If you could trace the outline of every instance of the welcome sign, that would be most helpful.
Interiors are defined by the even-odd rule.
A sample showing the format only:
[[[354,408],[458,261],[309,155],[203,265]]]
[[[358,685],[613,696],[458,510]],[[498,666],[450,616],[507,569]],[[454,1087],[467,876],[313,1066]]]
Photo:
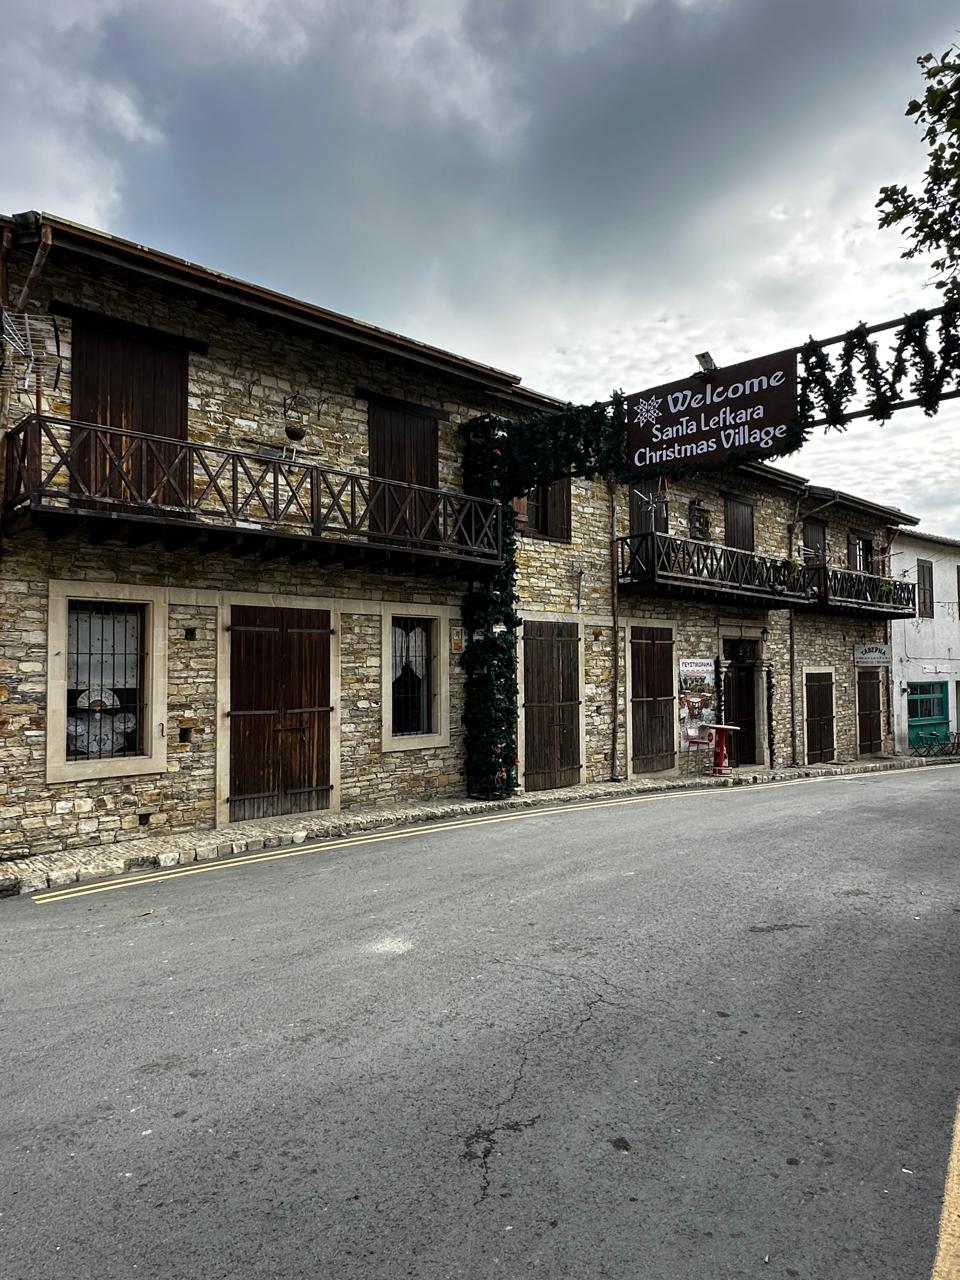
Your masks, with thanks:
[[[629,462],[633,474],[655,474],[676,470],[678,466],[704,467],[776,457],[794,451],[802,443],[803,433],[797,422],[797,376],[795,348],[664,385],[626,398]]]

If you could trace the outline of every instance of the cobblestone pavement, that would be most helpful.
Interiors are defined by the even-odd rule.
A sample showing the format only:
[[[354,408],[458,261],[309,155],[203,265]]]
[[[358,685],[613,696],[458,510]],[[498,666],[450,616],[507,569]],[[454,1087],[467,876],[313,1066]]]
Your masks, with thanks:
[[[295,815],[140,840],[133,844],[98,846],[67,853],[43,855],[0,863],[0,896],[7,897],[124,873],[145,866],[167,867],[205,861],[263,849],[289,846],[316,839],[335,838],[383,828],[504,810],[572,804],[582,801],[683,790],[752,785],[793,779],[878,772],[950,763],[914,757],[901,757],[857,763],[761,770],[747,767],[724,777],[664,778],[639,778],[626,782],[591,783],[574,787],[521,794],[502,801],[486,801],[461,798],[376,809],[356,808],[341,814],[320,813]]]

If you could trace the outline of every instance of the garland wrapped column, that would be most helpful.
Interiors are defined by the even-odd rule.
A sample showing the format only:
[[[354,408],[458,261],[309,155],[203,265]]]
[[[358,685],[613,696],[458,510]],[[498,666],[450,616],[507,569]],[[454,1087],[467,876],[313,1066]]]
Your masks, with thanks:
[[[625,419],[622,396],[617,391],[610,402],[566,409],[517,422],[487,414],[466,425],[464,480],[466,491],[476,496],[494,498],[501,503],[503,565],[491,578],[473,584],[464,601],[463,615],[468,641],[461,662],[466,675],[464,723],[467,791],[473,797],[494,799],[510,796],[517,790],[518,730],[517,635],[522,620],[516,611],[516,514],[511,502],[534,486],[572,476],[622,478],[625,474]]]

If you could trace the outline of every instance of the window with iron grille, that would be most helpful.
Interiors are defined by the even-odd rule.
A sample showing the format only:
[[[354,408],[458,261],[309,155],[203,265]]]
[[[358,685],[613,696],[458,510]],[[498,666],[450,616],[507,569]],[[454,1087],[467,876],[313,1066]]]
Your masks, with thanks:
[[[433,696],[434,620],[429,618],[394,616],[392,622],[392,732],[396,736],[429,734],[433,732]]]
[[[66,757],[67,761],[112,759],[144,754],[145,662],[145,606],[87,600],[70,600],[67,608],[67,660]]]
[[[918,615],[921,617],[934,618],[933,562],[928,560],[918,559],[917,564],[918,604]]]

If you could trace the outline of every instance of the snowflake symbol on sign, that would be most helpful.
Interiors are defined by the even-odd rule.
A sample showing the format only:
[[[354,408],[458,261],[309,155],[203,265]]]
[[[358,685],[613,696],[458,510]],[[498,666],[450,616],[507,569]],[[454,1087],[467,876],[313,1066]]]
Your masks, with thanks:
[[[660,417],[662,400],[652,396],[649,400],[639,399],[634,406],[634,423],[642,426],[648,422],[653,424]]]

